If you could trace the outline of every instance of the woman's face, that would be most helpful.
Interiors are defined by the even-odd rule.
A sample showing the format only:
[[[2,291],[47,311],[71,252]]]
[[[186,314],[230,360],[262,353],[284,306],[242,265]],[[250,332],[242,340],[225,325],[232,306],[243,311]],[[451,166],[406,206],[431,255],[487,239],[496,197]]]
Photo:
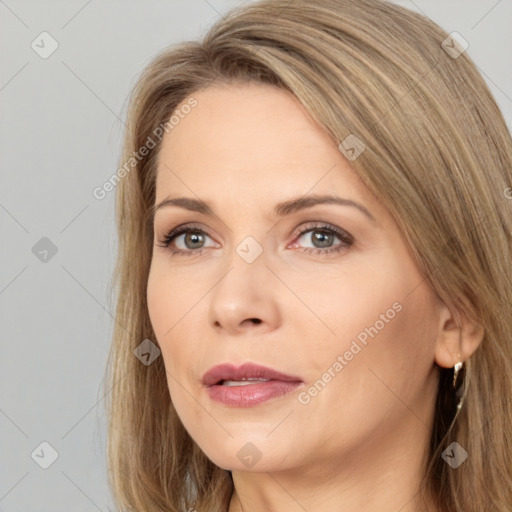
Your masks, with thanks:
[[[437,386],[434,350],[440,326],[440,303],[420,273],[393,218],[363,183],[333,141],[310,119],[293,95],[265,84],[214,86],[192,95],[198,102],[163,138],[159,158],[156,191],[156,205],[168,199],[187,198],[179,204],[167,202],[156,210],[154,221],[155,241],[147,291],[150,317],[162,353],[172,402],[187,431],[213,462],[224,469],[256,472],[315,467],[330,475],[334,466],[362,467],[388,447],[403,446],[405,454],[427,442]],[[166,248],[164,242],[170,230],[188,223],[188,231],[174,236]],[[341,203],[316,201],[325,196],[341,198]]]

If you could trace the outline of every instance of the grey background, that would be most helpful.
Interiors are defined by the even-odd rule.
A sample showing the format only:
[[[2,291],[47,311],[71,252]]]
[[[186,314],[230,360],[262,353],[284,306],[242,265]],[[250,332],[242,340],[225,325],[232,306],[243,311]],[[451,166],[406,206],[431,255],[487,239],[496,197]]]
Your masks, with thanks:
[[[2,342],[0,401],[1,455],[0,478],[0,512],[115,510],[106,484],[104,396],[109,390],[101,386],[112,330],[112,304],[108,303],[110,281],[115,259],[114,191],[101,201],[91,195],[94,188],[102,185],[118,168],[127,96],[141,70],[158,51],[175,42],[199,37],[209,26],[239,2],[228,0],[131,1],[0,1],[0,152],[1,160],[0,221],[2,237],[0,291]],[[512,2],[505,0],[404,0],[396,3],[423,12],[449,32],[458,31],[469,43],[468,53],[476,62],[507,119],[508,127],[512,127],[512,33],[509,29],[512,18]],[[46,30],[60,45],[53,54],[44,60],[30,45]],[[46,441],[58,452],[58,458],[45,470],[35,462],[50,462],[51,450],[39,443]],[[48,50],[50,42],[46,39],[43,47]],[[50,244],[58,250],[52,256]]]

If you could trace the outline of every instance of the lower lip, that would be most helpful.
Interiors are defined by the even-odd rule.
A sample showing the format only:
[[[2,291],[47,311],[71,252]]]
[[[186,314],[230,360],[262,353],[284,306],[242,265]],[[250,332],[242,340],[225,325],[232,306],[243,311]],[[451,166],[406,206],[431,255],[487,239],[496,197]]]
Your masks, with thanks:
[[[213,385],[206,388],[210,398],[225,405],[235,407],[249,407],[254,406],[274,398],[283,396],[297,389],[303,382],[292,382],[273,380],[255,383],[250,385],[234,386]]]

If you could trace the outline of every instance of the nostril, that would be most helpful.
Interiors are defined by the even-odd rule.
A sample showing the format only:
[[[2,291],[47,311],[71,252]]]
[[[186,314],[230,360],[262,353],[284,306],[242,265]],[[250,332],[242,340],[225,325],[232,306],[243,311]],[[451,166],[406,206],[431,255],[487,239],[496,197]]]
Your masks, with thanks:
[[[256,324],[257,324],[261,323],[261,319],[255,318],[250,318],[252,319],[248,319],[251,321]]]

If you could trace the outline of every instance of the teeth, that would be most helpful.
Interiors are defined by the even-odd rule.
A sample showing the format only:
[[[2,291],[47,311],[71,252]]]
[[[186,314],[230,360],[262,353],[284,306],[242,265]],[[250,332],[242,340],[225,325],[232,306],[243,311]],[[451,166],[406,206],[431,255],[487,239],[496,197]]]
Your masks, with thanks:
[[[255,382],[265,382],[270,380],[271,379],[250,378],[246,378],[248,379],[236,380],[224,380],[222,383],[223,386],[244,386],[253,384]]]

